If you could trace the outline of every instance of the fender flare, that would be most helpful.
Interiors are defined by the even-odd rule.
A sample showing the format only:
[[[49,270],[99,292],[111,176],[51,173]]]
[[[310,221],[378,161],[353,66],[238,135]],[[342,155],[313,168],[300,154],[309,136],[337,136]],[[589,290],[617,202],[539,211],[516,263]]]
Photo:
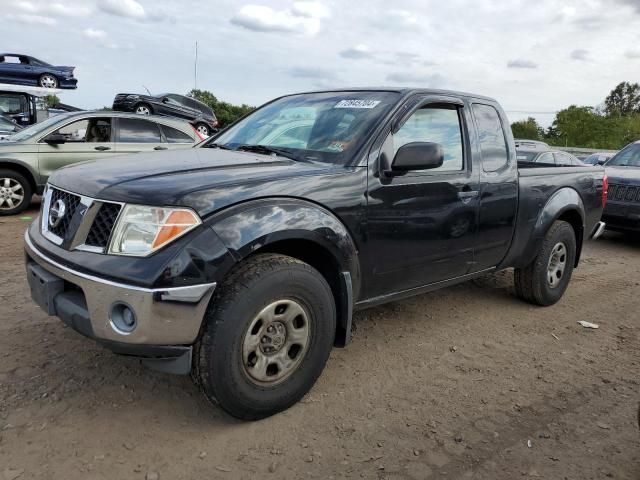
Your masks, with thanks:
[[[541,210],[533,227],[529,242],[522,255],[523,265],[527,265],[534,259],[538,252],[545,235],[553,223],[560,218],[566,216],[570,217],[573,221],[570,222],[575,231],[576,237],[576,251],[575,266],[577,267],[580,258],[584,236],[585,220],[584,216],[585,208],[582,199],[577,191],[569,187],[558,189],[549,199]]]
[[[310,201],[286,197],[271,197],[241,203],[230,207],[209,217],[205,222],[216,234],[234,258],[236,263],[257,251],[284,241],[299,241],[310,242],[321,248],[330,255],[336,265],[338,278],[333,286],[338,320],[336,336],[336,346],[345,346],[349,341],[354,300],[359,295],[361,278],[357,247],[351,234],[342,221],[329,210]],[[227,272],[220,272],[223,277]]]

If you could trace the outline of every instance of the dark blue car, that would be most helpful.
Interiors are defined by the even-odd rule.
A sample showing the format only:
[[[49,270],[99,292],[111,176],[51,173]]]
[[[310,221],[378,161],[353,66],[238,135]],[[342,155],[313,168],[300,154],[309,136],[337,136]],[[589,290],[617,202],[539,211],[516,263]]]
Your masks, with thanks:
[[[35,58],[24,55],[4,53],[6,54],[0,54],[0,83],[6,83],[23,85],[36,86],[47,88],[60,88],[73,89],[77,88],[77,80],[74,76],[73,72],[76,67],[70,66],[54,66]]]

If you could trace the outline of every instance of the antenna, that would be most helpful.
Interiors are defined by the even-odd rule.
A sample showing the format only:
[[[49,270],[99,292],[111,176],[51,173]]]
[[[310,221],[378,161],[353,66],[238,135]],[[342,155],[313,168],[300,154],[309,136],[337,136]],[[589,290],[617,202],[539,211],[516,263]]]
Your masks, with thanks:
[[[149,90],[146,86],[142,85],[144,89],[148,92],[149,96],[152,96],[151,92]]]
[[[194,74],[194,90],[197,90],[197,85],[198,65],[198,41],[196,41],[195,44],[195,53]]]

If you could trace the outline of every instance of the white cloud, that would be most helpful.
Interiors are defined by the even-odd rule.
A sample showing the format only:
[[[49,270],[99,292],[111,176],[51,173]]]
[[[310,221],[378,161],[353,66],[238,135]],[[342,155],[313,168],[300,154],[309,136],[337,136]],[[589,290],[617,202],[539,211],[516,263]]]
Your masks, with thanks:
[[[532,61],[523,59],[518,59],[514,60],[511,60],[507,62],[507,68],[524,69],[534,69],[538,68],[538,64]]]
[[[99,10],[116,16],[125,17],[136,19],[143,19],[147,16],[144,8],[140,3],[135,0],[100,0],[97,4]]]
[[[83,31],[84,35],[90,38],[95,39],[102,39],[106,38],[106,32],[102,30],[90,28],[88,28]]]
[[[86,28],[83,32],[84,36],[95,41],[100,45],[107,48],[114,49],[119,48],[117,44],[111,41],[107,33],[103,30],[91,28]]]
[[[26,14],[9,14],[3,16],[7,20],[15,21],[21,23],[31,25],[36,25],[53,26],[57,24],[56,19],[40,15]]]
[[[339,52],[339,55],[345,58],[354,59],[359,59],[370,58],[373,56],[373,52],[371,50],[368,46],[363,44],[360,44],[353,47],[348,48]]]
[[[422,72],[411,70],[412,71],[396,72],[387,75],[386,80],[395,84],[406,86],[412,86],[428,88],[443,88],[447,86],[451,87],[450,82],[441,75],[427,72]]]
[[[570,54],[570,58],[574,60],[583,61],[588,61],[589,59],[589,53],[587,50],[583,49],[574,49]]]
[[[232,17],[231,22],[246,29],[261,32],[275,32],[292,33],[308,35],[315,35],[320,31],[322,19],[329,17],[329,9],[317,2],[294,2],[292,9],[277,10],[266,6],[249,4],[244,6]]]
[[[632,50],[627,50],[624,55],[625,55],[626,58],[633,59],[640,59],[640,49],[636,49]]]
[[[28,0],[19,0],[12,6],[16,9],[31,14],[43,16],[51,15],[65,17],[80,17],[87,16],[91,11],[91,9],[85,5],[74,5],[72,6],[57,2],[52,3],[45,0],[36,0],[32,1]]]

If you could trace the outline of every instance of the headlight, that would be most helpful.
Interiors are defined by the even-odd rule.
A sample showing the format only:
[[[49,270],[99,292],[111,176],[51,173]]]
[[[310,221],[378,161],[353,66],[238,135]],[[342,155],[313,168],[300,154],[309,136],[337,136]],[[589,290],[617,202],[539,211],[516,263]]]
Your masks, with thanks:
[[[189,231],[201,224],[201,220],[192,210],[184,208],[154,207],[131,205],[125,205],[116,225],[109,248],[108,253],[120,255],[146,256],[185,234]]]

